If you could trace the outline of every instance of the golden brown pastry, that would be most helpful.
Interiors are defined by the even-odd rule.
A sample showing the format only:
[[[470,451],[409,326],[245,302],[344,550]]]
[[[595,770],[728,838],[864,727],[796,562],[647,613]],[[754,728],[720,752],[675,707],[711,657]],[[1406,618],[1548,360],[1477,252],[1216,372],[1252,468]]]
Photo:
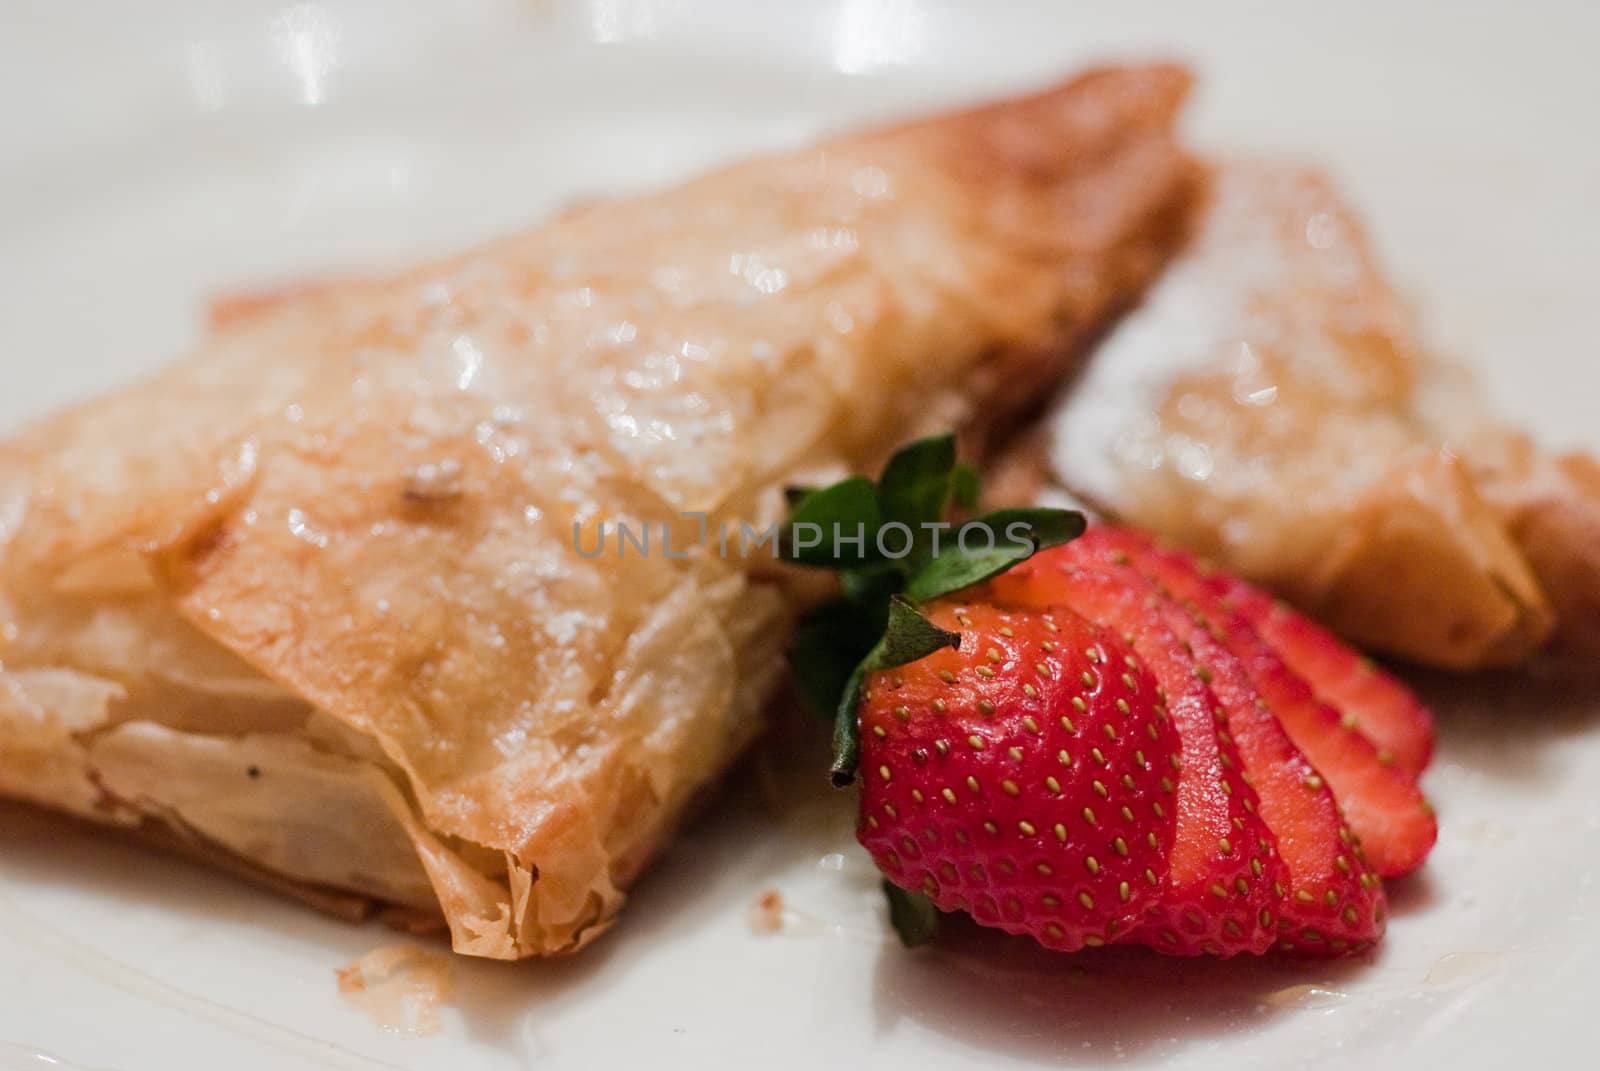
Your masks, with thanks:
[[[47,420],[0,446],[0,791],[107,823],[161,834],[334,910],[381,902],[418,923],[442,913],[457,951],[510,959],[580,948],[603,928],[692,801],[760,730],[796,598],[775,580],[771,560],[592,551],[596,523],[761,524],[778,515],[782,486],[809,475],[869,465],[912,434],[952,425],[1004,429],[1018,407],[1038,401],[1080,346],[1133,297],[1176,245],[1193,169],[1173,140],[1183,72],[1165,67],[1098,70],[1040,95],[734,167],[650,198],[584,207],[544,227],[455,258],[223,308],[201,351],[149,382]]]
[[[1166,534],[1289,596],[1361,643],[1414,661],[1461,669],[1521,662],[1552,636],[1568,650],[1600,652],[1600,470],[1589,457],[1549,458],[1522,435],[1485,416],[1460,372],[1432,360],[1347,206],[1316,172],[1278,163],[1240,162],[1217,167],[1191,244],[1054,405],[1041,440],[1014,467],[1041,462],[1055,481],[1115,516]]]

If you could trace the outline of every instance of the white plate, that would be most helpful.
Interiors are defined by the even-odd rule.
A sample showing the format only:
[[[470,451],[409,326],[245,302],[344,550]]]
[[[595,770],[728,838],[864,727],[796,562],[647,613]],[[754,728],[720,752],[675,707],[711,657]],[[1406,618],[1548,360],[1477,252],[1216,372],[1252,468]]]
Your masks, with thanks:
[[[244,4],[54,4],[9,5],[0,50],[0,428],[139,374],[195,340],[202,300],[216,291],[443,248],[534,220],[575,196],[657,184],[733,154],[801,140],[826,128],[1039,83],[1103,54],[1181,53],[1206,76],[1190,129],[1207,146],[1315,155],[1350,187],[1441,343],[1481,367],[1503,409],[1555,443],[1597,447],[1600,142],[1594,135],[1600,8],[1584,3],[1475,9],[1369,3],[973,5],[906,0],[774,5],[676,0]],[[1577,1046],[1594,1040],[1600,922],[1592,865],[1600,846],[1600,699],[1530,692],[1518,683],[1464,686],[1442,712],[1443,752],[1429,779],[1444,833],[1425,874],[1396,888],[1391,936],[1372,959],[1340,965],[1178,963],[1121,953],[1060,960],[1008,942],[913,956],[884,941],[870,875],[848,837],[849,803],[808,778],[783,780],[776,810],[749,786],[732,790],[639,890],[616,931],[574,961],[514,966],[457,962],[455,1003],[434,1038],[390,1037],[336,995],[333,968],[394,937],[327,921],[215,875],[15,810],[0,816],[0,1067],[77,1066],[139,1071],[193,1068],[400,1067],[816,1066],[822,1060],[890,1067],[1128,1064],[1289,1068],[1355,1061],[1498,1069],[1510,1058],[1583,1066]],[[754,934],[746,908],[773,888],[797,911],[785,936]]]

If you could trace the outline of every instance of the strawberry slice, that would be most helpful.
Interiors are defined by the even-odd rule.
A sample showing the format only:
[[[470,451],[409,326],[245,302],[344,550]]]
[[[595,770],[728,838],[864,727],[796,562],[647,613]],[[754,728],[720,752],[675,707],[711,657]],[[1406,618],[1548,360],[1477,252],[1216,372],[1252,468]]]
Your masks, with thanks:
[[[1143,535],[1111,528],[1097,528],[1067,548],[1069,558],[1106,562],[1126,562],[1154,579],[1174,598],[1193,610],[1217,639],[1243,663],[1250,679],[1292,740],[1330,786],[1373,870],[1385,877],[1402,875],[1421,865],[1437,839],[1437,822],[1410,773],[1381,761],[1377,747],[1316,694],[1255,631],[1243,615],[1230,608],[1228,593],[1232,583],[1217,572],[1204,573],[1186,552],[1160,547]]]
[[[1215,589],[1245,618],[1293,671],[1305,679],[1324,702],[1342,712],[1347,721],[1376,744],[1380,760],[1391,762],[1415,775],[1422,773],[1432,756],[1435,732],[1430,711],[1410,689],[1309,618],[1244,581],[1218,573],[1210,578]]]
[[[1161,687],[1169,715],[1179,734],[1181,759],[1172,772],[1177,808],[1177,825],[1162,903],[1132,938],[1171,954],[1228,956],[1244,952],[1261,954],[1275,943],[1288,874],[1259,810],[1255,791],[1245,782],[1234,741],[1219,732],[1213,716],[1219,702],[1197,672],[1195,662],[1161,617],[1159,599],[1151,585],[1134,571],[1081,566],[1052,552],[1039,555],[991,581],[984,597],[999,605],[1035,609],[1064,606],[1123,635]]]
[[[1282,935],[1276,947],[1285,951],[1336,955],[1364,948],[1382,937],[1385,906],[1382,885],[1359,854],[1330,787],[1286,734],[1272,710],[1257,691],[1243,663],[1209,631],[1205,620],[1170,598],[1160,599],[1162,617],[1178,638],[1188,645],[1200,673],[1221,705],[1214,713],[1224,742],[1231,738],[1243,763],[1246,782],[1257,791],[1260,814],[1273,834],[1289,878],[1277,925]]]
[[[1340,812],[1332,790],[1285,733],[1273,711],[1256,690],[1242,662],[1208,632],[1204,622],[1166,598],[1164,616],[1176,635],[1189,644],[1197,663],[1221,705],[1219,734],[1233,737],[1249,783],[1257,792],[1261,816],[1274,835],[1289,876],[1287,895],[1280,908],[1278,949],[1337,955],[1369,945],[1383,936],[1385,907],[1381,882],[1368,868]]]

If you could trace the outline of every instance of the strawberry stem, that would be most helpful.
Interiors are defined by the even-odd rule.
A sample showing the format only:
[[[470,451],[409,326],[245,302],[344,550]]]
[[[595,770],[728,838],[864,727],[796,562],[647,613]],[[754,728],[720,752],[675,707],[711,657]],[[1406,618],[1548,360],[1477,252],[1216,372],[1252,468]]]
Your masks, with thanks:
[[[855,715],[863,682],[871,672],[917,660],[944,646],[956,646],[957,637],[932,625],[915,606],[988,580],[1042,549],[1070,541],[1084,532],[1086,521],[1077,511],[1037,508],[999,510],[956,524],[950,514],[972,510],[980,497],[976,470],[957,461],[955,437],[947,434],[914,441],[893,454],[876,483],[859,475],[822,488],[789,490],[790,516],[778,542],[785,558],[796,565],[837,571],[841,578],[841,597],[808,617],[790,650],[790,664],[806,698],[833,716],[832,782],[841,788],[853,782],[859,757],[859,726]]]

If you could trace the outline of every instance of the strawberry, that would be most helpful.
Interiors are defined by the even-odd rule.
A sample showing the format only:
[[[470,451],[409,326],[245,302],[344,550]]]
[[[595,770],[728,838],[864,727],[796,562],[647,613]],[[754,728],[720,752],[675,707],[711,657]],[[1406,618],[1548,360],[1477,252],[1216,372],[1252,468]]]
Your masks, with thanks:
[[[1220,728],[1235,741],[1248,783],[1256,790],[1260,816],[1271,831],[1287,872],[1286,895],[1279,904],[1279,948],[1338,954],[1366,946],[1382,936],[1385,906],[1381,882],[1372,874],[1337,805],[1333,792],[1285,733],[1272,709],[1256,690],[1242,663],[1208,631],[1205,625],[1171,599],[1163,600],[1163,615],[1175,633],[1189,645],[1198,666],[1207,677],[1226,717]]]
[[[945,648],[903,667],[872,672],[863,683],[859,713],[863,783],[859,838],[892,883],[925,893],[940,910],[969,912],[982,925],[1032,936],[1047,947],[1067,951],[1111,942],[1137,929],[1164,896],[1178,810],[1171,781],[1178,742],[1149,674],[1120,639],[1067,610],[1012,614],[988,606],[945,602],[928,608],[931,623],[959,637],[959,648]]]
[[[1186,552],[1160,547],[1144,535],[1108,528],[1097,528],[1065,550],[1072,560],[1127,561],[1194,610],[1222,646],[1241,659],[1253,684],[1294,742],[1331,787],[1374,870],[1384,876],[1402,875],[1421,865],[1438,836],[1435,816],[1409,773],[1383,762],[1375,745],[1330,706],[1320,701],[1307,683],[1295,674],[1239,613],[1232,611],[1226,593],[1238,584],[1213,571],[1203,571]]]
[[[1379,758],[1417,776],[1427,767],[1434,745],[1434,725],[1428,709],[1409,688],[1339,640],[1328,630],[1252,585],[1220,573],[1207,574],[1213,588],[1239,612],[1294,672],[1306,680],[1322,701],[1342,712],[1346,720],[1377,746]]]
[[[1385,907],[1381,882],[1371,873],[1337,805],[1331,788],[1286,734],[1270,704],[1258,693],[1244,663],[1214,634],[1203,617],[1168,596],[1161,581],[1143,578],[1157,590],[1162,618],[1187,648],[1220,704],[1221,729],[1236,744],[1246,780],[1257,792],[1260,814],[1273,835],[1287,872],[1286,893],[1278,909],[1279,950],[1338,955],[1373,943],[1382,935]],[[1058,556],[1088,559],[1113,570],[1137,570],[1139,558],[1127,565],[1104,562],[1096,553],[1109,541],[1096,530]]]
[[[1357,674],[1355,657],[1251,588],[1130,533],[1105,528],[1085,537],[1082,515],[1054,509],[1000,510],[973,519],[956,538],[942,520],[952,503],[970,510],[978,499],[974,473],[955,462],[954,441],[947,436],[915,442],[892,456],[877,484],[861,476],[790,495],[791,515],[778,544],[787,562],[839,572],[841,596],[809,614],[789,652],[800,692],[834,717],[834,784],[863,780],[858,837],[885,875],[891,922],[909,945],[931,937],[942,911],[965,911],[977,921],[1067,951],[1114,942],[1147,944],[1171,954],[1346,953],[1381,937],[1385,907],[1380,875],[1414,867],[1427,854],[1436,830],[1405,764],[1423,764],[1432,740],[1425,711],[1388,677]],[[1280,637],[1328,695],[1342,695],[1359,710],[1345,719],[1284,661],[1251,622]],[[1395,753],[1391,764],[1358,729],[1365,720]]]
[[[1162,905],[1136,937],[1162,951],[1179,955],[1263,953],[1275,942],[1288,876],[1271,833],[1258,812],[1257,795],[1243,777],[1235,743],[1218,724],[1219,703],[1189,653],[1161,616],[1159,595],[1140,576],[1097,567],[1081,568],[1063,556],[1070,546],[1036,557],[990,582],[983,594],[1001,606],[1024,608],[1066,606],[1124,635],[1160,685],[1180,741],[1181,761],[1173,771],[1179,820]]]

